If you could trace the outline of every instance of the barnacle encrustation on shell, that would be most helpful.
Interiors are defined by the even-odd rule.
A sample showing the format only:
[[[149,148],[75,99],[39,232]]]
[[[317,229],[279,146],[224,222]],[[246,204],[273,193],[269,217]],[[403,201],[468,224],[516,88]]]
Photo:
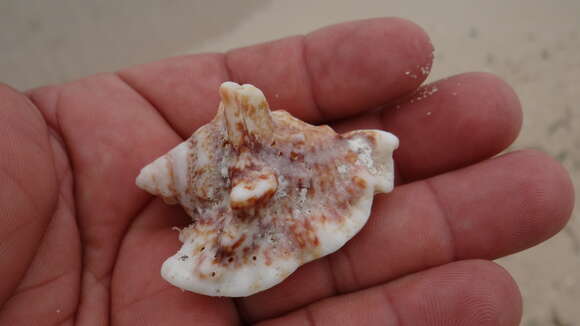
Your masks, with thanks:
[[[209,123],[200,128],[188,139],[142,169],[137,179],[137,185],[150,193],[161,197],[168,203],[180,203],[193,220],[192,224],[180,231],[179,238],[183,245],[176,254],[165,261],[161,272],[164,279],[181,289],[212,296],[247,296],[269,288],[281,282],[301,265],[336,251],[357,233],[368,220],[374,194],[389,192],[393,189],[394,175],[392,153],[398,146],[398,139],[388,132],[377,130],[359,130],[337,135],[329,126],[312,126],[281,110],[271,111],[262,92],[254,86],[225,82],[219,88],[221,100],[216,117]]]

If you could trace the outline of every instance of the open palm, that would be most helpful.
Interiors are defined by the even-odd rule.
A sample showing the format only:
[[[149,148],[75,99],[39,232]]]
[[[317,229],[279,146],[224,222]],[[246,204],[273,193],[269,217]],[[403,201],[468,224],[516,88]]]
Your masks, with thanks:
[[[4,86],[0,88],[0,277],[0,325],[224,325],[259,322],[294,325],[517,325],[521,315],[521,300],[516,284],[502,268],[487,260],[517,252],[545,240],[564,226],[573,206],[572,186],[564,169],[540,152],[521,151],[489,159],[507,147],[517,136],[521,123],[520,104],[509,86],[490,74],[474,73],[460,75],[419,87],[427,76],[432,58],[432,48],[423,30],[401,19],[375,19],[332,26],[312,33],[219,54],[204,54],[174,58],[65,84],[32,90],[25,95]],[[177,233],[170,227],[187,225],[188,218],[179,207],[169,206],[139,190],[133,183],[141,167],[173,147],[214,116],[218,102],[217,85],[226,80],[253,84],[263,90],[273,108],[285,109],[311,123],[330,123],[338,130],[383,128],[399,136],[401,144],[395,155],[398,186],[392,194],[376,196],[370,221],[356,237],[337,253],[304,266],[278,286],[250,297],[238,299],[214,298],[183,292],[160,279],[160,263],[178,249]]]

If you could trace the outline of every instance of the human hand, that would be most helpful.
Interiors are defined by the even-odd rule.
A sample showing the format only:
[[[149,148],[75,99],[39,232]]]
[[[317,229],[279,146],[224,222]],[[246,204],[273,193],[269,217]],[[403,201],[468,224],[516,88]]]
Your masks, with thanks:
[[[220,54],[204,54],[174,58],[123,70],[115,74],[101,74],[71,83],[32,90],[25,95],[6,87],[0,87],[0,265],[3,271],[0,280],[0,325],[180,325],[187,323],[214,325],[264,321],[264,325],[301,324],[324,325],[518,325],[521,314],[521,298],[513,279],[500,267],[489,260],[531,247],[558,232],[568,220],[573,204],[573,191],[568,175],[555,161],[538,151],[520,151],[488,159],[506,148],[517,136],[521,123],[520,105],[511,88],[493,75],[478,73],[461,74],[419,88],[431,66],[432,48],[424,32],[411,23],[397,19],[374,19],[331,26],[302,37],[290,38]],[[395,153],[399,185],[392,194],[376,196],[372,215],[364,229],[338,252],[303,266],[280,285],[251,297],[238,299],[214,298],[183,292],[161,279],[159,272],[162,261],[178,249],[177,233],[170,227],[187,225],[189,219],[180,207],[166,205],[135,187],[134,179],[142,167],[184,139],[214,116],[218,102],[217,85],[226,80],[254,84],[263,90],[273,108],[285,109],[304,120],[315,123],[328,122],[338,130],[382,128],[400,137],[400,147]]]

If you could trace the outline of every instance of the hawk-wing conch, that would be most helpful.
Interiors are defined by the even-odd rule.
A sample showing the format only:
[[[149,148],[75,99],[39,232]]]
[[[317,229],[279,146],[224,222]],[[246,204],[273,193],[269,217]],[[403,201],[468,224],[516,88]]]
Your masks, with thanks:
[[[271,111],[262,92],[254,86],[225,82],[219,88],[221,100],[216,117],[208,124],[200,128],[188,139],[144,168],[137,178],[137,185],[152,194],[162,197],[168,203],[180,203],[193,221],[191,225],[180,231],[179,238],[183,244],[180,250],[163,264],[161,274],[167,281],[182,289],[206,295],[237,297],[250,295],[278,284],[303,264],[336,251],[357,233],[368,220],[374,194],[389,192],[393,189],[394,176],[392,154],[398,145],[398,139],[388,132],[377,130],[359,130],[341,134],[335,133],[329,126],[313,126],[295,118],[285,111]]]

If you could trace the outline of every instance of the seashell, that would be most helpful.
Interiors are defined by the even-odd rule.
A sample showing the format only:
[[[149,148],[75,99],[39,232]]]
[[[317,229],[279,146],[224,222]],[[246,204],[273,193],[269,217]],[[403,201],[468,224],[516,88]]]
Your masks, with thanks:
[[[250,295],[277,285],[303,264],[336,251],[357,233],[368,220],[374,194],[390,192],[393,188],[394,177],[392,153],[398,146],[398,139],[390,133],[378,130],[359,130],[337,135],[329,126],[313,126],[295,118],[285,111],[271,111],[262,92],[254,86],[225,82],[219,88],[221,100],[216,117],[208,124],[200,128],[188,139],[142,169],[136,181],[138,186],[154,195],[160,196],[168,203],[180,203],[194,222],[179,232],[179,239],[183,244],[177,253],[164,262],[161,272],[164,279],[182,289],[211,296],[237,297]]]

